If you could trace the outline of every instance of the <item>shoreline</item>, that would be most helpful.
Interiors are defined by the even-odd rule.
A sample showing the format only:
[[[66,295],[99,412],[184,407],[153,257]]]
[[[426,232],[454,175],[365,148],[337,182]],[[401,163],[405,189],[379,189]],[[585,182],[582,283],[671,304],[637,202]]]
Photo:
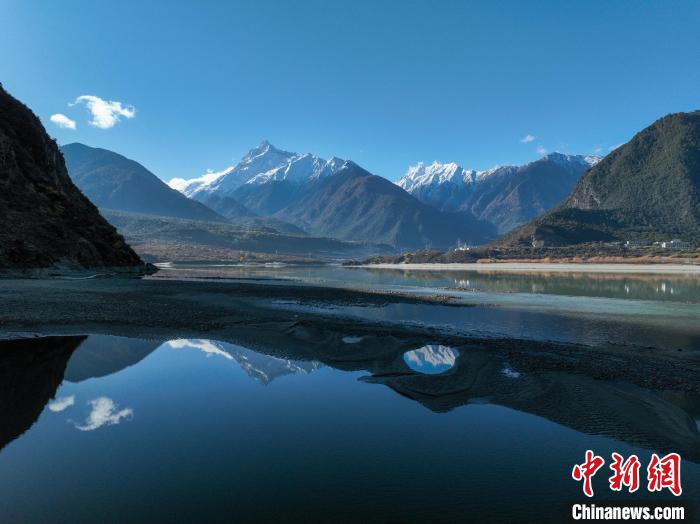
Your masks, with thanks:
[[[527,262],[523,263],[513,262],[493,263],[388,263],[357,265],[349,265],[344,267],[352,268],[375,269],[396,269],[426,271],[470,271],[509,272],[534,272],[587,273],[653,274],[677,274],[700,275],[700,264],[646,264],[612,263],[603,264],[593,263],[547,263]]]

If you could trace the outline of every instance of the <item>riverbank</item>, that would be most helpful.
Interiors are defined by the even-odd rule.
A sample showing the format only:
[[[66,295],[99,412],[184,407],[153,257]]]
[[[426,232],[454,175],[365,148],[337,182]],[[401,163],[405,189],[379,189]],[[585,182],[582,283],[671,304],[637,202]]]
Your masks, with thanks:
[[[0,338],[32,335],[107,334],[143,338],[205,338],[230,342],[284,358],[301,358],[343,364],[377,357],[386,351],[409,350],[427,344],[442,344],[470,351],[485,351],[526,371],[559,371],[608,380],[620,380],[651,389],[700,393],[700,351],[667,349],[629,344],[586,345],[514,338],[486,338],[471,334],[446,331],[435,325],[364,319],[323,313],[323,310],[349,305],[373,308],[396,304],[447,305],[469,311],[469,305],[451,301],[449,297],[416,295],[384,291],[365,291],[317,286],[231,282],[193,282],[113,278],[84,280],[3,280],[0,290]],[[293,304],[320,306],[312,312],[294,308]]]
[[[348,265],[347,268],[380,269],[391,269],[445,271],[470,271],[535,272],[588,273],[653,274],[677,274],[700,275],[700,264],[646,264],[612,263],[603,264],[581,263],[508,262],[485,262],[477,263],[387,263],[356,265]]]

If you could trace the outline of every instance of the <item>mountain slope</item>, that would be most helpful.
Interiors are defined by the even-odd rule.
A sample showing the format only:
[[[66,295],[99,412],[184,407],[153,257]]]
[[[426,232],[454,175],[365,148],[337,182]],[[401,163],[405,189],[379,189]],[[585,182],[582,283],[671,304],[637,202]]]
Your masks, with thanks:
[[[99,213],[97,209],[73,183],[68,175],[63,158],[56,143],[47,134],[39,119],[25,106],[10,95],[0,85],[0,211],[0,269],[21,269],[55,267],[68,267],[73,268],[142,266],[141,260],[116,231]]]
[[[534,162],[521,166],[503,166],[481,172],[466,170],[455,164],[438,164],[414,166],[396,183],[424,202],[446,211],[468,211],[481,220],[485,220],[495,225],[500,233],[506,232],[544,213],[563,201],[567,197],[582,174],[600,159],[596,157],[553,153]]]
[[[564,245],[585,242],[636,239],[653,241],[675,237],[691,240],[700,239],[700,110],[695,112],[671,114],[660,119],[633,137],[631,141],[615,150],[582,177],[564,203],[551,212],[504,237],[504,244],[526,244],[536,237],[552,245]]]
[[[78,143],[73,143],[61,147],[71,179],[92,202],[100,208],[156,215],[199,220],[224,221],[223,217],[203,204],[188,198],[168,185],[140,164],[114,152],[99,148],[94,148]]]
[[[408,248],[423,247],[428,244],[434,247],[452,247],[460,240],[479,244],[494,234],[493,227],[478,221],[466,213],[445,213],[422,203],[394,184],[383,178],[373,175],[351,162],[347,162],[343,168],[315,184],[309,184],[293,203],[278,212],[276,216],[293,223],[314,234],[335,236],[339,238],[387,243],[394,246]]]

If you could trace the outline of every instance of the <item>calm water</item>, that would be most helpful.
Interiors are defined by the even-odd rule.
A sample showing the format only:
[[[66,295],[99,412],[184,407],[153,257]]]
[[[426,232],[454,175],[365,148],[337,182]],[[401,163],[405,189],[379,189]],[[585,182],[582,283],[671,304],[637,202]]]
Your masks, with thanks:
[[[573,502],[583,502],[580,485],[571,479],[571,469],[590,448],[609,460],[610,452],[639,455],[644,469],[652,451],[682,453],[683,504],[700,500],[700,398],[677,392],[654,392],[628,384],[551,371],[525,371],[493,353],[437,345],[385,347],[349,333],[314,361],[284,344],[261,352],[215,340],[141,340],[98,335],[38,338],[0,343],[0,522],[251,521],[282,522],[566,522]],[[608,342],[695,350],[700,348],[700,278],[669,276],[382,271],[336,267],[284,268],[197,267],[167,269],[154,278],[260,280],[270,285],[317,285],[396,290],[428,295],[447,294],[471,307],[395,304],[382,307],[333,307],[285,302],[274,307],[292,310],[304,309],[390,322],[425,324],[470,335],[568,341],[596,345]],[[608,466],[594,478],[595,504],[608,500],[669,501],[667,493],[614,494],[607,488]]]
[[[235,345],[209,340],[141,340],[102,336],[49,338],[0,343],[0,517],[2,522],[163,521],[199,521],[510,522],[565,522],[572,502],[582,501],[581,487],[569,477],[571,469],[589,448],[606,457],[614,450],[626,456],[635,452],[646,465],[650,449],[680,451],[683,455],[683,503],[700,500],[698,401],[678,394],[661,395],[631,386],[557,373],[524,373],[493,356],[434,345],[414,348],[340,370],[326,363],[276,358]],[[662,494],[613,497],[607,486],[607,473],[595,477],[596,504],[607,499],[661,501],[669,498]],[[350,335],[342,342],[355,349],[364,341]]]
[[[308,268],[298,267],[185,266],[166,269],[156,274],[155,278],[182,278],[262,281],[271,284],[298,284],[393,290],[430,295],[450,295],[473,308],[395,304],[380,308],[352,307],[325,308],[322,312],[390,322],[407,322],[439,326],[447,330],[484,337],[510,337],[590,344],[630,344],[688,350],[700,348],[700,275],[640,275],[581,273],[535,273],[517,274],[469,271],[414,271],[355,268],[332,266]],[[305,304],[281,303],[279,307],[290,309],[319,309]]]

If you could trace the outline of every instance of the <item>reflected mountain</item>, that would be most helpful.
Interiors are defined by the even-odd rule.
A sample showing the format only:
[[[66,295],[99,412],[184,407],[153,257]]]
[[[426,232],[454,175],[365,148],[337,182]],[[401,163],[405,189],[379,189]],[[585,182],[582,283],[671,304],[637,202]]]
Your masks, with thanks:
[[[466,350],[461,352],[452,368],[436,376],[413,372],[401,357],[384,373],[363,378],[364,381],[384,384],[400,394],[418,402],[434,412],[446,412],[467,404],[488,402],[539,416],[583,433],[604,436],[624,441],[634,446],[668,452],[673,451],[680,452],[683,457],[696,462],[700,459],[700,433],[696,422],[691,415],[697,410],[698,400],[680,393],[661,394],[626,383],[600,380],[577,374],[550,371],[534,372],[520,372],[501,359],[486,352]],[[440,353],[433,356],[439,360]]]
[[[247,375],[263,385],[267,385],[277,378],[285,375],[296,374],[308,374],[322,367],[320,363],[312,361],[294,360],[269,356],[237,345],[223,342],[200,339],[178,339],[166,343],[165,345],[176,349],[187,348],[199,350],[209,355],[217,355],[236,362]]]
[[[443,413],[468,404],[487,402],[544,418],[582,433],[605,436],[640,447],[664,452],[676,451],[689,460],[700,463],[700,435],[695,419],[700,411],[700,399],[692,394],[676,391],[653,391],[630,383],[603,379],[586,374],[585,367],[570,369],[543,366],[538,362],[480,346],[452,347],[392,336],[343,333],[292,323],[284,330],[267,330],[260,326],[248,326],[247,337],[255,333],[255,350],[230,343],[199,339],[177,339],[165,343],[107,336],[34,338],[0,343],[0,449],[31,427],[47,403],[52,400],[63,378],[75,382],[108,375],[137,364],[158,347],[198,350],[211,357],[234,361],[254,380],[264,385],[283,375],[309,373],[325,365],[339,370],[371,372],[362,381],[381,384],[437,413]],[[50,410],[59,412],[67,399],[55,399]]]
[[[0,450],[25,432],[36,422],[45,406],[54,396],[63,379],[67,363],[76,348],[84,341],[85,337],[44,337],[0,342]]]
[[[150,354],[161,345],[162,341],[147,340],[113,336],[99,335],[89,335],[82,343],[74,353],[68,363],[65,374],[65,380],[76,383],[113,374],[138,363]]]

